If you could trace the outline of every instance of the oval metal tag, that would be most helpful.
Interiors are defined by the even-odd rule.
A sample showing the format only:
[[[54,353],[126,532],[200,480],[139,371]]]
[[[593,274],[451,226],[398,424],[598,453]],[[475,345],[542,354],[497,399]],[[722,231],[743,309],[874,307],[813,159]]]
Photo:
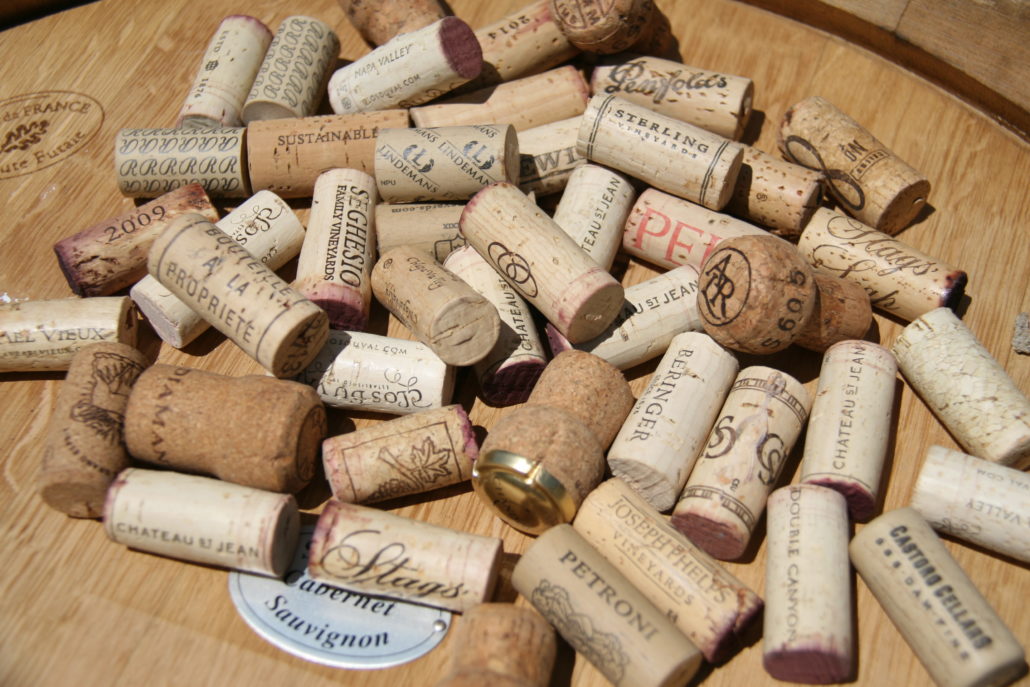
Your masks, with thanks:
[[[309,548],[313,527],[306,527],[302,529],[297,554],[284,581],[235,571],[229,574],[229,591],[238,612],[257,634],[288,653],[324,665],[347,668],[368,669],[396,666],[422,656],[440,643],[450,627],[451,613],[443,610],[345,590],[311,578],[306,572]]]

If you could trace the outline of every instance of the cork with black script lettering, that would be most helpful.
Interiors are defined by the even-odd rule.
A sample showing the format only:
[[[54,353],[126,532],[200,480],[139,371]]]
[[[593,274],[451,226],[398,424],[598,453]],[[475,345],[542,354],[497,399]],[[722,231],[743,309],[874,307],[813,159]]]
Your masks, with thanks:
[[[446,11],[438,0],[338,0],[340,6],[351,23],[365,41],[376,46],[382,45],[397,35],[410,32],[432,24],[446,16]]]
[[[403,517],[377,509],[329,500],[321,512],[311,541],[308,572],[311,577],[345,589],[384,596],[461,613],[489,599],[495,586],[503,542],[498,538],[472,534]]]
[[[441,264],[452,251],[467,245],[459,229],[459,220],[464,207],[464,203],[378,203],[374,211],[378,253],[383,254],[396,247],[406,245],[428,252]]]
[[[817,270],[813,270],[813,275],[818,294],[812,313],[803,326],[795,342],[798,346],[821,353],[837,342],[865,337],[872,323],[872,312],[868,294],[862,287],[849,281],[842,280]]]
[[[37,482],[38,494],[48,506],[74,517],[99,518],[102,514],[107,488],[121,470],[129,466],[129,457],[124,444],[123,423],[130,390],[150,361],[136,349],[121,343],[91,343],[74,356],[58,393],[57,402],[50,420]]]
[[[860,529],[849,545],[850,558],[858,573],[936,684],[942,687],[1005,686],[1026,673],[1025,650],[952,556],[924,519],[913,508],[902,508],[881,515]]]
[[[326,431],[325,409],[315,392],[304,384],[257,375],[235,378],[196,369],[159,364],[151,367],[140,376],[130,396],[125,416],[125,441],[131,455],[139,460],[173,469],[216,476],[223,480],[270,491],[296,493],[313,478],[320,445]]]
[[[135,198],[155,198],[181,187],[199,182],[209,196],[219,198],[246,198],[251,194],[247,168],[246,148],[248,129],[243,127],[196,129],[121,129],[115,137],[114,154],[114,166],[119,190],[123,195]]]
[[[540,197],[560,192],[567,187],[567,183],[574,171],[585,164],[587,160],[575,150],[580,121],[580,115],[524,130],[518,133],[520,164],[519,188],[526,194],[534,193]]]
[[[896,155],[862,126],[823,97],[813,96],[792,105],[783,115],[778,134],[779,148],[788,160],[825,173],[827,190],[847,213],[878,231],[894,235],[910,224],[924,208],[932,185],[925,177]]]
[[[671,687],[687,684],[700,665],[703,654],[678,628],[570,525],[557,525],[533,541],[514,568],[512,580],[514,586],[557,630],[578,653],[593,664],[612,684],[639,687]]]
[[[785,161],[751,146],[745,146],[743,161],[731,199],[726,208],[727,212],[767,228],[772,233],[794,241],[800,236],[822,200],[822,188],[825,178],[821,172]]]
[[[610,270],[621,241],[623,227],[633,205],[636,194],[630,180],[622,174],[594,164],[583,164],[571,172],[553,217],[554,221],[585,251],[603,268]]]
[[[573,45],[584,51],[602,54],[618,53],[627,49],[639,40],[651,22],[655,10],[653,0],[551,0],[551,11],[560,29]]]

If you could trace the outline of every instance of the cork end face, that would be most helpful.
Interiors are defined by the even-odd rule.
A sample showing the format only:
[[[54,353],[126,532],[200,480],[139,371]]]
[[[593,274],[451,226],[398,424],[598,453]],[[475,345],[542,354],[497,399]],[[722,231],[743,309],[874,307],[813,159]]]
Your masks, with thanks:
[[[946,276],[945,280],[947,285],[942,291],[939,306],[949,308],[954,312],[963,298],[965,289],[968,283],[968,277],[966,273],[962,271],[956,271]]]
[[[74,237],[69,237],[55,244],[53,248],[58,264],[72,292],[81,297],[103,295],[99,293],[94,293],[89,290],[89,280],[75,268],[76,258],[76,251],[74,245]]]
[[[107,489],[106,485],[88,484],[77,482],[62,481],[47,484],[39,490],[39,496],[50,507],[69,516],[79,518],[100,519],[103,515]]]
[[[368,316],[368,307],[364,302],[359,291],[345,285],[321,282],[311,287],[299,289],[303,295],[325,311],[329,319],[330,328],[335,330],[354,331],[364,331],[367,326]]]
[[[712,642],[705,646],[699,647],[709,662],[715,664],[724,663],[744,647],[742,636],[764,607],[764,602],[759,596],[749,589],[742,587],[736,590],[738,605],[738,615],[718,631]]]
[[[700,548],[718,560],[731,561],[739,558],[743,555],[748,543],[748,537],[742,534],[739,529],[729,524],[701,514],[676,512],[672,516],[670,524]]]
[[[763,657],[763,666],[770,675],[778,680],[808,684],[830,684],[848,681],[852,670],[852,661],[849,653],[837,651],[830,647],[822,648],[813,647],[804,649],[783,649],[765,653]]]
[[[310,313],[297,319],[295,325],[285,333],[269,362],[260,355],[254,356],[277,378],[290,378],[300,373],[316,358],[328,340],[329,332],[328,314],[309,301],[303,300],[292,305],[290,309],[305,307],[309,309]]]
[[[625,299],[623,286],[607,273],[598,269],[583,276],[566,290],[559,308],[559,321],[553,323],[571,344],[586,342],[602,334],[618,315],[622,309]]]
[[[282,578],[287,571],[294,557],[298,543],[300,531],[299,510],[294,497],[288,496],[283,499],[281,506],[278,510],[269,531],[265,549],[268,553],[267,569],[273,577]]]
[[[533,359],[513,363],[495,371],[483,374],[480,380],[481,397],[488,405],[496,407],[503,407],[525,402],[529,397],[546,364],[543,359]]]
[[[728,205],[733,195],[740,172],[743,165],[744,149],[740,144],[728,144],[722,154],[725,160],[726,172],[722,177],[721,184],[714,189],[710,188],[702,193],[700,204],[715,211],[720,211]]]
[[[890,235],[895,235],[910,224],[925,207],[931,188],[929,181],[920,178],[897,193],[889,205],[885,208],[875,224],[874,229]]]
[[[440,20],[439,40],[441,49],[450,67],[461,77],[467,79],[472,79],[480,75],[483,65],[483,59],[481,46],[472,29],[462,20],[452,15]]]
[[[448,365],[459,366],[467,366],[475,364],[485,358],[493,349],[500,335],[500,320],[496,307],[484,298],[477,295],[455,299],[436,319],[425,343]]]

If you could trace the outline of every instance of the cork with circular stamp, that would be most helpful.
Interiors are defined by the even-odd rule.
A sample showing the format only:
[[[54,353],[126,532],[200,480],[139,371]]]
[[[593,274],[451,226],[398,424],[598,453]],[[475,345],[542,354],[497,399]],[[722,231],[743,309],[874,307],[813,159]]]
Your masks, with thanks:
[[[415,31],[443,19],[447,13],[438,0],[338,0],[340,6],[352,25],[368,43],[377,46],[384,44],[399,34]]]
[[[771,354],[785,349],[798,338],[815,309],[818,292],[813,272],[791,244],[773,235],[748,235],[723,240],[702,264],[697,299],[704,330],[719,343],[734,350],[756,354]]]
[[[550,0],[552,13],[560,29],[573,45],[584,51],[602,54],[618,53],[631,47],[639,40],[650,25],[655,8],[652,0]]]

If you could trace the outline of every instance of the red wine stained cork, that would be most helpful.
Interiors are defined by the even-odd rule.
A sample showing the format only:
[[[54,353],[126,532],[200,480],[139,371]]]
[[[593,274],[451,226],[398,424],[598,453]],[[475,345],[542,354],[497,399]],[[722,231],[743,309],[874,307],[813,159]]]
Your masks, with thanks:
[[[77,295],[87,297],[110,295],[146,276],[146,258],[150,245],[172,219],[186,212],[199,213],[213,222],[218,220],[218,214],[200,184],[190,184],[174,190],[119,216],[104,220],[54,244],[54,249],[59,265],[73,292]]]
[[[514,586],[557,630],[578,653],[592,663],[612,684],[639,687],[670,687],[686,685],[701,664],[702,656],[696,646],[610,563],[569,525],[558,525],[534,540],[514,568],[512,580]]]
[[[413,124],[420,128],[482,124],[511,124],[518,132],[581,115],[589,98],[589,88],[580,71],[572,66],[565,66],[534,75],[411,109],[410,113]]]
[[[756,354],[771,354],[785,349],[798,338],[816,308],[818,292],[813,271],[792,246],[784,240],[768,234],[763,236],[751,235],[722,240],[701,266],[697,300],[705,332],[723,346],[739,351]]]
[[[1025,650],[952,557],[927,523],[910,507],[883,514],[865,526],[855,535],[849,547],[851,560],[859,574],[937,685],[941,687],[979,687],[989,685],[1000,687],[1011,683],[1026,672]]]
[[[455,274],[495,306],[500,318],[500,332],[496,343],[487,356],[475,364],[474,369],[479,382],[480,395],[489,405],[504,406],[525,402],[547,363],[547,356],[528,305],[508,283],[469,245],[451,253],[444,262],[444,267]]]
[[[658,511],[667,511],[674,506],[702,450],[739,368],[736,358],[703,333],[687,332],[675,336],[608,451],[607,460],[610,470]]]
[[[186,128],[204,128],[235,127],[241,125],[241,109],[272,39],[271,31],[258,19],[245,15],[231,15],[223,19],[209,43],[200,63],[195,80],[178,116],[176,126]]]
[[[383,129],[377,138],[374,159],[376,180],[383,202],[416,202],[436,200],[466,200],[488,185],[502,181],[514,183],[518,182],[519,166],[518,140],[511,125],[476,125],[428,129]]]
[[[484,603],[467,610],[455,629],[448,675],[434,687],[458,687],[489,684],[493,687],[545,687],[549,685],[557,651],[554,628],[534,609],[507,603]]]
[[[76,298],[15,302],[8,304],[0,304],[0,372],[15,371],[48,371],[67,370],[76,354],[82,348],[96,342],[115,342],[135,347],[137,338],[138,312],[129,297],[108,296],[82,299]]]
[[[259,191],[220,220],[214,224],[274,272],[295,257],[300,249],[305,237],[304,227],[291,208],[280,198],[270,191]],[[183,348],[211,326],[204,318],[152,276],[148,274],[136,283],[129,293],[162,340],[176,348]]]
[[[621,52],[632,46],[641,38],[651,21],[654,8],[653,0],[551,0],[551,10],[560,29],[573,45],[581,50],[594,53],[611,54]]]
[[[372,293],[370,279],[375,258],[376,236],[373,212],[378,196],[374,179],[363,171],[352,169],[335,169],[324,173],[316,180],[306,235],[300,254],[294,287],[314,303],[327,311],[331,328],[349,330],[364,330],[368,319]]]
[[[338,0],[339,4],[352,25],[369,44],[380,46],[399,34],[415,31],[443,19],[448,14],[438,0]]]
[[[546,196],[563,190],[574,171],[587,162],[585,158],[576,151],[576,143],[580,122],[580,115],[525,130],[518,133],[520,160],[519,188],[526,194],[535,193],[539,196]]]
[[[503,542],[498,538],[471,534],[406,518],[376,509],[330,500],[326,504],[318,520],[311,543],[308,572],[311,577],[345,589],[400,599],[461,613],[489,599],[495,585]]]
[[[254,190],[268,189],[285,198],[311,197],[317,177],[330,169],[341,168],[359,169],[369,174],[373,174],[376,140],[381,128],[408,126],[407,111],[396,109],[350,115],[333,115],[253,122],[247,129],[247,163],[251,183]]]
[[[812,96],[793,105],[784,113],[779,132],[779,148],[789,160],[826,174],[828,190],[847,212],[860,221],[879,231],[892,235],[909,225],[924,207],[930,190],[930,183],[926,178],[898,157],[864,128],[822,97]]]
[[[142,373],[131,393],[125,416],[125,441],[130,454],[142,461],[188,472],[211,475],[227,481],[270,491],[296,493],[313,478],[320,445],[326,433],[326,413],[316,393],[299,383],[257,375],[234,378],[195,369],[158,364]]]
[[[968,453],[986,460],[1017,469],[1030,468],[1030,401],[968,327],[948,308],[938,308],[921,316],[908,325],[894,343],[892,349],[903,377]]]
[[[599,335],[588,341],[573,345],[550,324],[545,328],[552,352],[557,353],[572,348],[590,353],[605,360],[620,370],[626,370],[664,354],[674,337],[682,332],[703,330],[697,307],[697,272],[693,267],[683,266],[626,288],[623,308],[609,327]]]
[[[449,405],[442,408],[426,410],[326,439],[322,445],[322,457],[326,476],[336,499],[348,503],[370,503],[428,491],[468,480],[478,449],[472,427],[466,412],[458,405]]]
[[[726,208],[727,212],[768,228],[771,233],[793,240],[800,236],[814,213],[818,209],[822,194],[823,174],[799,165],[787,162],[751,146],[745,146],[743,161],[731,199]]]
[[[766,235],[765,231],[753,225],[652,188],[644,191],[631,209],[623,230],[622,247],[624,252],[667,270],[683,265],[690,265],[698,269],[721,240],[747,235]]]
[[[461,230],[466,239],[508,282],[570,341],[577,344],[601,333],[617,316],[623,304],[623,288],[610,274],[599,266],[550,218],[512,184],[498,183],[487,187],[470,200],[461,216]]]
[[[768,500],[768,532],[763,640],[763,665],[767,673],[778,680],[811,684],[846,683],[853,675],[855,667],[852,609],[853,597],[848,546],[850,535],[846,502],[838,492],[814,485],[792,485],[773,491]]]
[[[895,238],[871,228],[852,218],[821,207],[813,215],[798,241],[798,252],[814,267],[827,273],[862,286],[868,294],[873,307],[909,321],[939,307],[955,308],[962,298],[967,281],[966,273],[923,253]]]
[[[279,26],[257,73],[241,111],[241,119],[246,124],[259,120],[309,116],[315,114],[324,95],[331,68],[335,65],[340,46],[338,38],[332,27],[316,18],[300,15],[292,15],[283,20]]]
[[[297,376],[297,381],[312,386],[325,404],[336,408],[387,413],[401,415],[444,406],[450,403],[454,386],[454,368],[445,363],[424,343],[360,332],[330,331],[328,341],[310,365]]]
[[[800,478],[803,483],[820,485],[840,492],[846,498],[851,517],[859,521],[866,521],[874,515],[880,492],[881,476],[890,437],[897,365],[893,355],[886,348],[867,341],[851,340],[834,344],[824,354],[806,438]]]
[[[460,235],[459,222],[464,203],[402,203],[398,204],[380,203],[375,206],[375,223],[378,254],[383,254],[396,247],[406,245],[430,253],[441,264],[450,253],[466,245],[465,239]]]
[[[131,388],[150,361],[136,349],[121,343],[95,343],[81,349],[74,357],[59,392],[46,437],[42,461],[37,480],[38,494],[48,506],[74,517],[101,518],[108,485],[130,464],[123,437],[124,416]]]
[[[199,183],[210,196],[222,198],[244,198],[250,195],[246,155],[247,129],[242,127],[232,128],[188,129],[122,129],[116,134],[114,152],[115,171],[119,190],[123,195],[136,198],[154,198],[188,185]]]
[[[744,369],[738,374],[709,436],[707,444],[690,475],[672,515],[672,525],[715,558],[734,561],[744,554],[772,487],[776,482],[808,416],[809,396],[804,387],[793,377],[768,367],[755,366]]]
[[[483,65],[481,48],[471,28],[458,17],[448,16],[432,24],[408,33],[399,34],[373,51],[336,71],[330,79],[328,87],[329,101],[335,114],[350,114],[398,107],[407,108],[432,100],[479,75]]]
[[[732,140],[739,140],[751,115],[754,87],[751,79],[744,77],[692,67],[677,61],[638,55],[622,55],[603,61],[593,69],[591,80],[591,92],[598,95],[616,95],[628,101],[676,119],[683,121]]]
[[[862,287],[854,283],[838,279],[814,269],[813,274],[818,293],[814,309],[808,320],[801,329],[795,343],[804,348],[822,353],[833,344],[847,340],[864,338],[872,323],[872,312],[868,295]]]
[[[570,175],[564,191],[553,216],[554,221],[585,251],[604,269],[610,270],[621,241],[623,227],[633,205],[635,192],[629,179],[621,174],[593,164],[586,164],[576,168]]]
[[[130,468],[123,471],[109,488],[104,513],[104,527],[109,539],[134,549],[208,565],[212,565],[281,578],[286,572],[295,552],[299,536],[299,514],[293,495],[273,493],[205,477],[170,472]]]
[[[325,343],[328,331],[328,319],[326,313],[301,295],[223,231],[198,215],[185,215],[178,219],[154,242],[148,258],[148,269],[155,278],[274,375],[280,377],[295,375],[307,366]]]
[[[722,662],[744,645],[743,635],[763,607],[762,599],[747,586],[673,528],[666,519],[620,478],[602,482],[584,501],[573,524],[576,531],[603,556],[695,645],[709,662]]]
[[[743,158],[742,146],[725,138],[612,95],[594,95],[584,113],[576,148],[590,160],[624,172],[657,188],[713,210],[720,210],[729,202]]]
[[[939,446],[930,446],[912,492],[911,505],[937,531],[986,548],[1026,563],[1030,561],[1030,534],[1026,525],[1030,520],[1030,474],[985,461],[966,454]]]
[[[435,261],[428,253],[402,245],[381,256],[372,271],[371,285],[377,299],[407,327],[421,341],[427,344],[446,364],[458,366],[472,365],[486,357],[497,342],[500,332],[500,320],[496,307],[461,279]]]

